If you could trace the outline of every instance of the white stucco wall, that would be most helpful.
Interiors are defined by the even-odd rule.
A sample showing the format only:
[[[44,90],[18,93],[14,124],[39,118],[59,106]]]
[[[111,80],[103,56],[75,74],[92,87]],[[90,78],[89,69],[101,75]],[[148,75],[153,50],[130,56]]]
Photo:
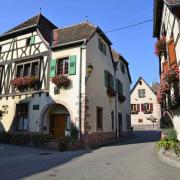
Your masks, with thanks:
[[[126,115],[129,115],[130,117],[130,80],[128,74],[127,68],[125,68],[125,73],[122,72],[120,67],[121,63],[123,63],[120,59],[117,65],[116,75],[116,79],[118,79],[122,82],[123,86],[123,94],[126,98],[125,102],[120,103],[117,98],[117,111],[122,114],[123,131],[127,131],[127,122]]]
[[[152,115],[156,118],[157,118],[157,126],[159,126],[160,118],[161,116],[160,105],[158,104],[156,96],[152,91],[147,85],[144,81],[143,79],[140,79],[142,83],[142,85],[139,84],[139,82],[133,91],[132,90],[131,97],[131,104],[140,104],[140,112],[137,114],[131,114],[131,122],[132,126],[151,125],[152,125],[152,122],[149,120],[146,119],[148,118]],[[145,113],[141,111],[141,104],[145,104],[143,103],[152,103],[153,105],[153,110],[152,114],[144,114]],[[139,98],[138,91],[140,89],[145,89],[145,97],[143,98]],[[141,124],[140,122],[139,124],[138,119],[142,119],[143,121]]]
[[[89,114],[90,116],[86,119],[89,121],[91,128],[91,132],[96,132],[96,107],[102,107],[103,109],[103,131],[106,132],[111,132],[112,130],[111,111],[114,111],[115,114],[115,98],[110,98],[107,96],[105,84],[104,74],[104,70],[108,70],[114,77],[114,72],[111,55],[107,44],[106,43],[107,48],[106,55],[104,55],[99,49],[98,44],[98,40],[99,36],[97,35],[96,35],[88,42],[87,47],[87,65],[92,64],[94,68],[92,73],[88,80],[86,85],[86,89],[87,93],[86,94],[89,100]]]

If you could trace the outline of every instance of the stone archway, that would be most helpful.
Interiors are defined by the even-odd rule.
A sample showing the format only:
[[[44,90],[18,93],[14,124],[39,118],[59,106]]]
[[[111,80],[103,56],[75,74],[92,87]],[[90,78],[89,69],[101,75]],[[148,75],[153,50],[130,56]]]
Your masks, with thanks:
[[[173,121],[173,118],[169,112],[167,111],[166,110],[163,114],[162,123],[162,127],[165,128],[173,128],[174,127],[173,123],[172,119]]]
[[[62,138],[70,134],[71,123],[71,119],[72,115],[71,113],[66,106],[58,103],[50,103],[44,107],[41,113],[40,120],[40,128],[41,132],[52,134],[54,138]]]

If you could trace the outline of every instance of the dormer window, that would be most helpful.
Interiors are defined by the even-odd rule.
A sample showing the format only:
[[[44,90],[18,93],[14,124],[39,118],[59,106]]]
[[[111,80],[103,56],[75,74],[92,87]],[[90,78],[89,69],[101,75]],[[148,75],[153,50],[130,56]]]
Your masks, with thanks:
[[[105,56],[106,54],[106,45],[99,37],[99,49]]]

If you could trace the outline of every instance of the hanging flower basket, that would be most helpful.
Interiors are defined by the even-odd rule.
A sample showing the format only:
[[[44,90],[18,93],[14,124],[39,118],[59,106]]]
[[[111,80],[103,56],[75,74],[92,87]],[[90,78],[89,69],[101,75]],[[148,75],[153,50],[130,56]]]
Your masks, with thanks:
[[[126,99],[127,98],[123,95],[118,95],[118,98],[119,102],[124,102]]]
[[[61,87],[67,88],[70,84],[71,80],[66,76],[62,75],[58,75],[52,78],[52,84],[53,82],[56,86]]]
[[[155,54],[158,56],[160,56],[164,54],[165,51],[166,53],[166,40],[165,36],[163,36],[156,42],[155,47]]]
[[[113,88],[109,87],[107,87],[107,93],[109,97],[115,97],[116,96],[116,92]]]
[[[169,70],[166,76],[167,82],[171,84],[172,83],[177,83],[175,82],[179,81],[179,72],[180,72],[178,67],[176,65],[174,68]]]
[[[14,87],[15,88],[20,91],[30,90],[31,89],[35,89],[35,85],[39,82],[39,78],[33,77],[18,77],[13,80],[11,80],[11,83]]]

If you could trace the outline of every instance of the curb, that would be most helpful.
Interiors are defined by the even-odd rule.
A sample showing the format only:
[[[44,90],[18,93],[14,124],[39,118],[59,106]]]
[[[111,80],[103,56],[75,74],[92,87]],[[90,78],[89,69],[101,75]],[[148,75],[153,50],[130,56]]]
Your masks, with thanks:
[[[157,150],[157,155],[160,160],[165,163],[171,166],[176,168],[180,168],[180,161],[175,159],[175,157],[171,156],[169,156],[165,155],[163,150],[162,149],[158,151]]]
[[[92,149],[90,150],[94,149],[99,148],[106,146],[108,146],[116,144],[125,142],[131,140],[136,139],[136,137],[133,133],[132,135],[125,137],[121,139],[114,140],[101,144],[86,146],[85,150],[86,149],[89,149],[87,150]]]

